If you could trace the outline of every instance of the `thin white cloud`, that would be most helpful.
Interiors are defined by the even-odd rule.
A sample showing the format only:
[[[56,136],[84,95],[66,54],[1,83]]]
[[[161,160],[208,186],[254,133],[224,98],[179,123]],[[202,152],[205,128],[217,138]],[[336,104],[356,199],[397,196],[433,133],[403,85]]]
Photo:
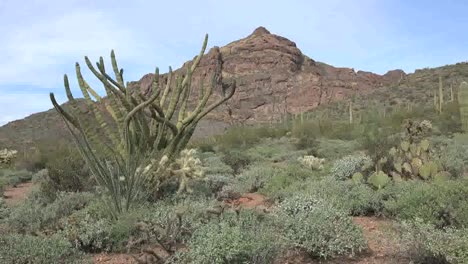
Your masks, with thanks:
[[[73,69],[72,61],[81,60],[85,54],[97,59],[99,55],[108,54],[111,48],[116,49],[124,60],[135,57],[141,57],[140,50],[130,47],[129,42],[133,36],[129,30],[114,24],[101,11],[83,10],[69,12],[59,16],[36,21],[31,25],[27,25],[4,33],[4,41],[0,43],[0,80],[0,84],[23,84],[49,87],[58,83],[66,65],[69,69]]]

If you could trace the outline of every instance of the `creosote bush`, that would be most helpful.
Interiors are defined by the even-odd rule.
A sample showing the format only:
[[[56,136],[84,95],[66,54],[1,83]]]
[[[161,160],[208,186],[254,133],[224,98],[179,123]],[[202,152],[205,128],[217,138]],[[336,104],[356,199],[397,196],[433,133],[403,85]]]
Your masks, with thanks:
[[[342,158],[334,162],[333,166],[330,172],[333,177],[338,180],[347,180],[351,178],[353,174],[358,172],[362,172],[368,169],[372,166],[372,161],[370,157],[366,155],[360,154],[356,154],[354,155],[350,155]]]
[[[439,229],[430,224],[425,223],[420,219],[414,219],[416,220],[403,222],[401,225],[401,239],[403,247],[408,251],[412,259],[418,263],[452,263],[457,264],[468,263],[468,229],[466,228],[461,229],[449,228]]]
[[[57,235],[49,237],[43,237],[27,235],[10,234],[12,235],[4,235],[0,236],[0,262],[4,263],[27,264],[33,263],[38,264],[61,263],[88,263],[82,254],[76,250],[72,248],[71,244],[64,238]]]
[[[412,220],[418,218],[425,222],[436,226],[440,228],[447,227],[455,227],[462,228],[468,226],[468,206],[465,199],[468,195],[468,184],[467,180],[457,180],[455,181],[446,181],[430,183],[418,182],[407,183],[396,190],[393,195],[385,204],[385,212],[387,215],[407,220]]]
[[[188,246],[191,249],[186,253],[182,255],[182,263],[197,263],[201,264],[208,263],[218,264],[239,263],[251,263],[255,264],[272,263],[277,254],[280,253],[281,245],[276,237],[275,233],[268,229],[269,224],[267,219],[262,219],[262,217],[253,212],[243,211],[238,215],[231,213],[225,213],[220,221],[213,220],[197,229],[190,238]]]
[[[289,245],[302,248],[308,252],[311,256],[324,259],[331,258],[341,255],[354,255],[365,249],[367,245],[361,229],[353,223],[351,218],[343,211],[336,208],[323,200],[305,196],[295,196],[286,199],[279,205],[278,216],[283,224],[284,232],[286,240]]]

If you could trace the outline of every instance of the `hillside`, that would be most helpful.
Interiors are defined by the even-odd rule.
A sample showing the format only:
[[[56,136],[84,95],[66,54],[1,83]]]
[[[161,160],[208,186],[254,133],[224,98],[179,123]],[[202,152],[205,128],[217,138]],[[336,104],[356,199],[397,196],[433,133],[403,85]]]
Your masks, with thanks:
[[[197,132],[198,136],[218,133],[228,126],[234,124],[277,121],[286,116],[309,111],[331,103],[355,96],[361,97],[362,106],[370,104],[366,100],[370,98],[376,103],[384,102],[390,105],[419,100],[431,102],[434,90],[438,84],[438,74],[442,76],[447,87],[451,82],[455,86],[468,75],[468,64],[463,63],[431,69],[418,70],[412,74],[406,74],[400,70],[393,70],[383,75],[346,68],[334,67],[325,63],[315,61],[302,53],[291,40],[272,34],[262,26],[246,37],[222,47],[213,47],[203,58],[193,78],[196,85],[200,79],[211,75],[217,63],[222,63],[224,80],[235,79],[238,86],[236,93],[232,99],[209,116],[207,120],[201,123]],[[62,121],[53,110],[34,114],[24,119],[11,122],[0,128],[0,148],[7,147],[22,149],[29,147],[35,142],[67,137],[68,133]],[[154,74],[148,74],[130,85],[147,93]],[[191,62],[186,62],[182,68],[174,71],[179,74]],[[197,93],[197,86],[192,92]]]

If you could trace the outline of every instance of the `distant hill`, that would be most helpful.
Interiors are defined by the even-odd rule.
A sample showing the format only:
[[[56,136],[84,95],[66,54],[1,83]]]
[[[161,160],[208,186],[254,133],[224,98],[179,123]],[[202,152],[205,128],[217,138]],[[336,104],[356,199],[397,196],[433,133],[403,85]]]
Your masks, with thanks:
[[[407,74],[400,70],[390,71],[383,75],[346,68],[334,67],[325,63],[315,61],[302,53],[293,42],[283,37],[272,34],[265,28],[259,27],[250,35],[220,48],[214,47],[204,56],[193,77],[195,86],[193,92],[197,93],[197,84],[200,79],[211,75],[217,63],[222,63],[224,79],[235,79],[238,85],[236,93],[230,101],[208,116],[208,119],[201,123],[197,132],[197,136],[219,133],[232,124],[241,124],[276,121],[285,116],[313,110],[335,102],[354,97],[365,103],[367,97],[375,104],[389,105],[403,103],[407,101],[418,102],[431,102],[434,90],[438,87],[438,76],[442,75],[446,88],[451,84],[455,87],[468,77],[468,63],[462,63],[435,68],[418,70],[412,74]],[[6,147],[21,149],[30,146],[35,142],[69,137],[63,122],[53,109],[48,111],[34,114],[26,118],[8,123],[0,128],[0,148]],[[138,81],[129,84],[135,89],[140,89],[147,95],[154,74],[147,74]],[[191,62],[186,62],[182,68],[174,71],[179,74]],[[367,107],[369,103],[356,104],[356,108]],[[447,88],[446,98],[450,97]]]

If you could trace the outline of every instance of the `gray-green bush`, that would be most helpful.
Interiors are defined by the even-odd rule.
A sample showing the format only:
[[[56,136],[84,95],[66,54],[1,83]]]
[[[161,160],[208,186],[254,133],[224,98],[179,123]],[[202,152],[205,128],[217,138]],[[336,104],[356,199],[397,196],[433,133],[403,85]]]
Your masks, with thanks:
[[[84,257],[76,250],[74,250],[68,241],[61,236],[42,237],[27,235],[10,234],[0,236],[0,263],[29,264],[70,263],[86,263]]]
[[[183,263],[206,264],[204,263],[223,264],[245,263],[262,264],[272,263],[275,257],[280,251],[281,244],[275,234],[269,227],[268,220],[264,219],[253,212],[244,212],[237,216],[235,213],[226,213],[220,221],[211,221],[207,224],[200,227],[195,231],[189,241],[188,246],[190,250],[185,254],[182,255]]]
[[[283,231],[287,242],[290,246],[303,248],[312,256],[320,258],[332,258],[341,255],[353,255],[363,250],[367,247],[361,228],[355,225],[345,211],[336,208],[324,200],[311,197],[299,195],[285,199],[280,205],[277,213],[283,226]]]

